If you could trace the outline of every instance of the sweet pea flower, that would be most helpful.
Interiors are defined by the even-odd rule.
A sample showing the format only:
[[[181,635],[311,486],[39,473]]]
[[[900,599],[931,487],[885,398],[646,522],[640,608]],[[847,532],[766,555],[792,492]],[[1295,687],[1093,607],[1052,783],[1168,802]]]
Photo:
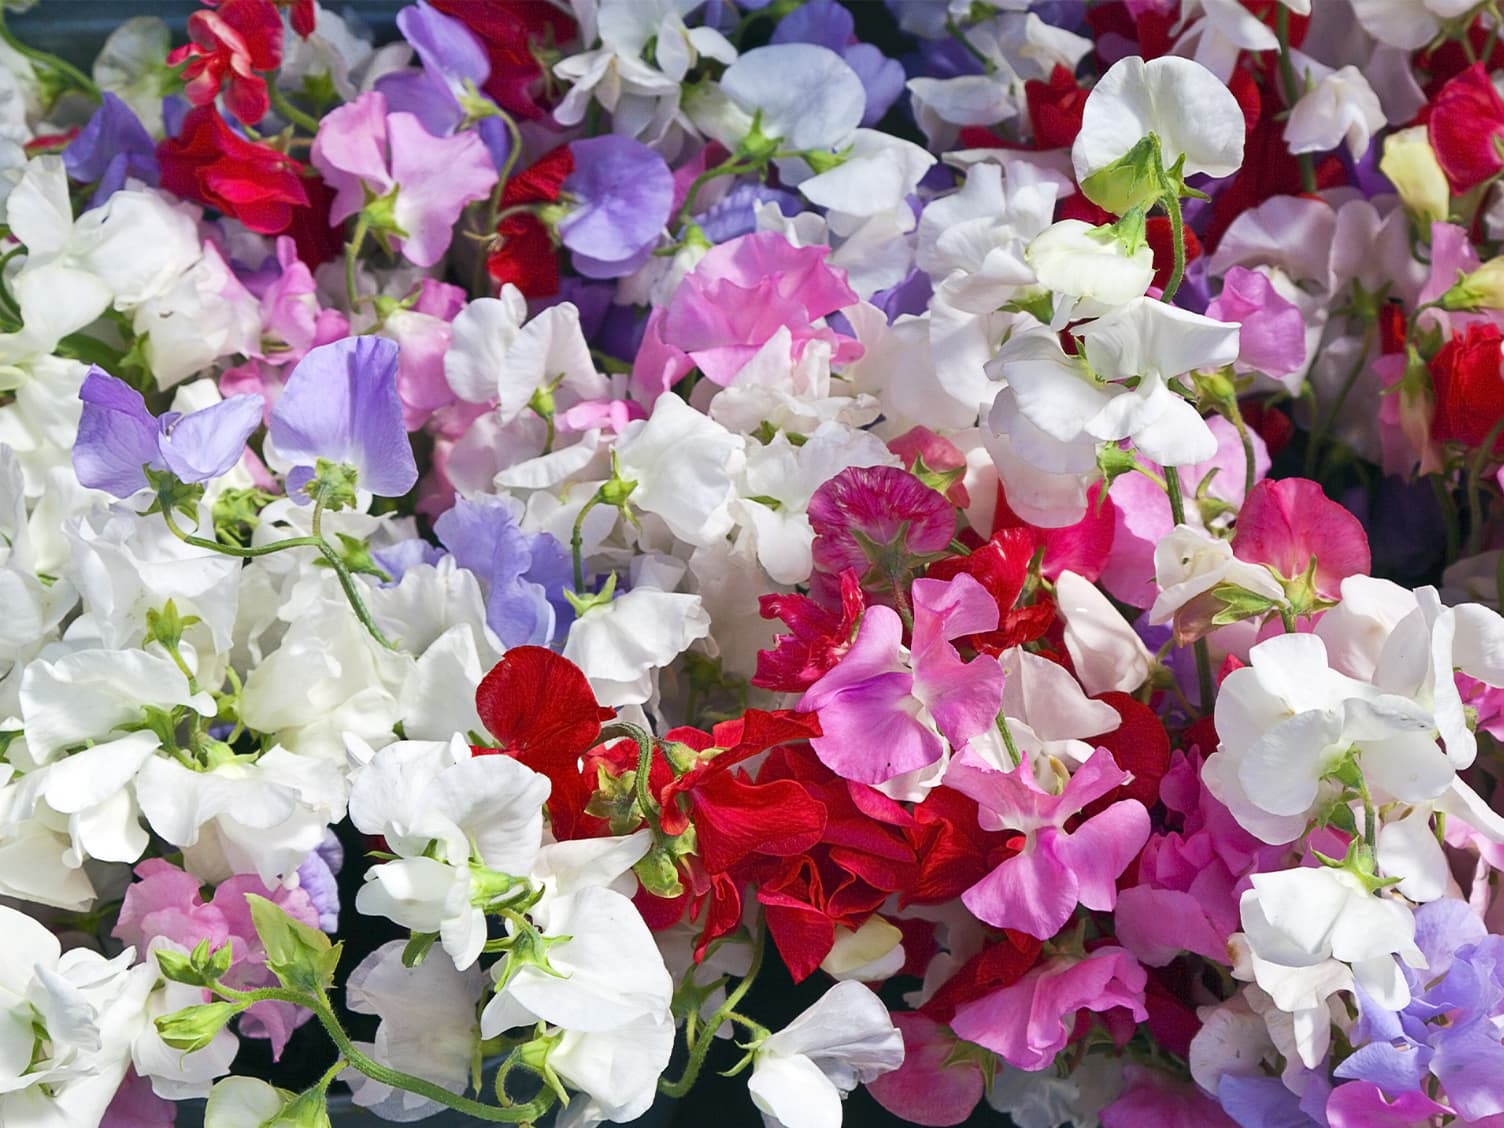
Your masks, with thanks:
[[[1116,881],[1148,840],[1150,825],[1146,809],[1137,799],[1120,800],[1066,832],[1064,825],[1084,807],[1112,791],[1131,777],[1117,766],[1109,752],[1099,749],[1071,776],[1060,795],[1050,795],[1036,784],[1031,766],[1024,763],[1012,772],[999,771],[973,754],[964,752],[946,771],[945,784],[978,800],[984,829],[1011,829],[1024,833],[1024,847],[964,893],[961,900],[977,918],[995,927],[1016,929],[1044,940],[1057,934],[1079,904],[1098,911],[1112,910],[1117,900]]]
[[[322,459],[355,467],[358,487],[381,496],[400,497],[412,487],[419,475],[402,417],[402,406],[396,388],[398,345],[381,337],[351,337],[312,349],[292,372],[269,418],[269,439],[278,459],[288,466],[287,490],[301,504],[307,499],[302,487],[312,480],[316,461]]]
[[[903,622],[892,608],[877,606],[864,612],[855,642],[837,664],[810,687],[799,704],[799,711],[818,713],[823,734],[810,741],[821,761],[844,778],[876,786],[942,762],[948,748],[958,750],[992,725],[1002,704],[1003,674],[996,661],[986,656],[965,663],[950,641],[958,636],[992,630],[998,625],[998,607],[979,582],[964,574],[951,581],[920,579],[911,586],[914,620],[912,647],[906,662],[902,653]]]
[[[727,387],[781,328],[790,334],[789,360],[796,365],[810,346],[818,341],[830,347],[832,363],[852,361],[861,355],[861,346],[853,339],[828,328],[821,319],[859,300],[841,273],[827,265],[827,246],[796,247],[777,232],[758,232],[713,247],[679,285],[668,305],[652,311],[631,377],[634,395],[648,403],[697,366],[712,383]]]
[[[1183,159],[1181,174],[1204,173],[1215,178],[1229,176],[1242,165],[1246,127],[1242,110],[1227,86],[1207,68],[1191,60],[1167,55],[1147,61],[1135,55],[1118,60],[1097,82],[1085,102],[1081,129],[1072,147],[1072,160],[1078,184],[1112,167],[1146,137],[1157,138],[1163,168],[1167,171]],[[1150,199],[1159,193],[1156,185]]]
[[[1102,1014],[1122,1008],[1137,1022],[1148,1017],[1143,998],[1148,974],[1127,952],[1117,946],[1097,948],[1082,960],[1060,955],[1033,968],[1014,984],[960,1005],[950,1025],[959,1037],[987,1048],[1021,1070],[1045,1071],[1073,1036],[1081,1010]]]
[[[839,1128],[842,1122],[841,1100],[858,1085],[899,1067],[904,1058],[904,1042],[881,1001],[870,988],[853,980],[838,983],[784,1028],[765,1039],[754,1052],[749,1092],[770,1128]]]
[[[575,268],[588,278],[615,278],[632,273],[646,262],[668,220],[675,196],[673,176],[661,155],[632,138],[609,134],[571,142],[574,170],[564,182],[562,191],[575,202],[558,223],[559,238],[572,252]]]
[[[1316,596],[1326,600],[1339,600],[1341,583],[1349,576],[1368,574],[1371,564],[1368,540],[1360,522],[1349,511],[1329,499],[1318,483],[1302,478],[1258,481],[1240,509],[1231,546],[1234,556],[1245,562],[1262,564],[1289,582],[1302,577],[1315,561],[1312,585]]]
[[[902,65],[896,60],[885,57],[877,47],[857,41],[854,35],[854,18],[848,9],[834,0],[813,0],[780,19],[771,37],[772,44],[798,42],[816,44],[839,54],[861,81],[866,93],[866,102],[860,123],[864,127],[874,127],[903,92],[904,74]]]
[[[834,594],[838,577],[848,569],[854,570],[866,586],[897,602],[903,578],[923,559],[944,551],[955,534],[955,510],[943,497],[904,469],[882,465],[846,468],[815,489],[806,508],[815,537],[812,548],[817,594]]]
[[[96,208],[125,185],[129,177],[155,187],[160,180],[160,167],[156,158],[154,142],[132,109],[114,93],[104,91],[100,105],[84,127],[63,152],[63,162],[71,179],[96,185],[89,205]]]
[[[169,470],[183,482],[196,483],[208,481],[226,474],[244,456],[246,439],[260,426],[264,401],[260,395],[238,395],[186,415],[175,412],[153,417],[138,390],[92,365],[78,394],[84,405],[72,454],[75,472],[82,484],[126,499],[149,485],[143,469]]]
[[[376,233],[391,235],[395,247],[412,263],[426,268],[437,263],[449,246],[454,226],[466,204],[488,197],[498,174],[482,141],[471,133],[442,138],[431,135],[412,113],[388,112],[385,96],[373,90],[324,116],[309,158],[335,193],[329,219],[337,224],[377,200],[392,196],[389,218],[381,215]]]
[[[1291,111],[1284,128],[1284,139],[1291,153],[1327,152],[1345,143],[1352,158],[1357,161],[1368,149],[1373,135],[1387,124],[1379,98],[1361,71],[1350,65],[1335,71],[1303,59],[1308,87]]]
[[[1240,326],[1237,366],[1241,369],[1253,369],[1278,380],[1296,373],[1304,367],[1307,358],[1306,325],[1299,308],[1280,294],[1265,274],[1236,265],[1226,272],[1220,294],[1207,306],[1206,315],[1218,321],[1235,323]]]
[[[867,95],[857,74],[834,50],[811,43],[776,43],[743,53],[723,72],[719,89],[743,115],[735,122],[739,126],[718,139],[733,145],[749,133],[754,121],[761,137],[782,142],[781,148],[796,150],[826,150],[843,148],[864,116]]]
[[[225,106],[242,122],[253,125],[267,114],[270,102],[266,81],[258,72],[276,71],[282,60],[283,31],[278,10],[265,0],[221,0],[214,6],[193,12],[187,21],[190,42],[172,51],[166,59],[168,67],[183,65],[184,93],[195,106],[211,105],[223,91]]]

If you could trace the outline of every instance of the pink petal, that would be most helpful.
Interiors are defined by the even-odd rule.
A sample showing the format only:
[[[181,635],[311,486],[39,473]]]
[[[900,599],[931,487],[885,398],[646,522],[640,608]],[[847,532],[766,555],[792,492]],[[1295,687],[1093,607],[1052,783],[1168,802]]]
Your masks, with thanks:
[[[979,1064],[973,1059],[964,1058],[952,1064],[946,1060],[957,1045],[957,1039],[937,1023],[917,1012],[899,1012],[889,1016],[903,1035],[905,1055],[903,1064],[897,1069],[866,1083],[868,1091],[888,1111],[910,1123],[941,1128],[962,1123],[971,1113],[983,1096],[984,1082]]]
[[[1078,902],[1078,880],[1070,865],[1058,856],[1055,848],[1062,833],[1048,826],[1022,852],[1007,859],[962,894],[962,901],[970,912],[980,920],[995,927],[1011,928],[1040,939],[1047,939],[1055,935],[1070,917]]]

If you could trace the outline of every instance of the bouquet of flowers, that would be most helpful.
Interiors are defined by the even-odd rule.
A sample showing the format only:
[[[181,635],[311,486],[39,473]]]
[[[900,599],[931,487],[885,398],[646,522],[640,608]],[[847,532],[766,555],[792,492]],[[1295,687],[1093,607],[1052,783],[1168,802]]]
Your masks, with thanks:
[[[1504,1126],[1504,256],[1504,18],[1493,0],[885,0],[415,0],[385,37],[313,0],[203,0],[178,44],[159,18],[125,18],[87,69],[32,47],[0,19],[0,1123],[29,1128],[167,1128],[196,1099],[209,1128],[319,1128],[335,1102],[398,1123],[456,1111],[474,1123],[628,1123],[724,1068],[769,1126],[836,1128],[854,1090],[912,1124],[958,1125],[985,1103],[1025,1128]],[[803,985],[809,1006],[780,1016],[769,977]]]

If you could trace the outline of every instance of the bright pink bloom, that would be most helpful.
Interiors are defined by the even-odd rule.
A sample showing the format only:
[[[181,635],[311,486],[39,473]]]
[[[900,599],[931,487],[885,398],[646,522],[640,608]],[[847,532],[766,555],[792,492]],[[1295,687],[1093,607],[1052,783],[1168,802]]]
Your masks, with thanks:
[[[1366,534],[1356,516],[1326,496],[1320,484],[1307,479],[1289,478],[1276,481],[1267,479],[1256,484],[1241,508],[1231,546],[1236,557],[1246,562],[1264,564],[1286,579],[1296,579],[1305,573],[1314,557],[1316,564],[1314,582],[1317,593],[1324,599],[1339,600],[1341,581],[1349,575],[1370,573],[1371,557]]]
[[[1010,772],[999,771],[965,751],[948,768],[944,782],[978,801],[986,829],[1015,829],[1026,837],[1021,852],[1007,859],[962,895],[963,904],[979,919],[996,927],[1012,928],[1044,940],[1056,934],[1080,904],[1092,910],[1111,911],[1117,900],[1116,882],[1148,840],[1151,825],[1144,804],[1132,799],[1118,801],[1066,832],[1064,825],[1085,807],[1129,779],[1107,751],[1099,748],[1072,776],[1059,796],[1040,789],[1027,763]]]
[[[282,60],[283,29],[279,13],[271,0],[205,0],[210,10],[201,9],[190,14],[187,25],[191,42],[171,51],[166,60],[169,67],[185,63],[182,74],[185,94],[194,106],[211,105],[223,89],[225,106],[237,119],[251,126],[260,121],[270,109],[266,80],[257,73],[277,70]]]
[[[1266,275],[1243,267],[1233,267],[1225,274],[1222,292],[1207,306],[1206,315],[1219,321],[1239,323],[1240,327],[1238,365],[1278,378],[1294,372],[1304,364],[1307,352],[1305,320],[1299,309],[1276,291]]]
[[[266,967],[267,955],[252,922],[246,894],[256,894],[273,902],[298,921],[317,928],[320,914],[302,888],[267,888],[255,874],[237,874],[218,884],[211,902],[202,901],[199,879],[161,859],[147,859],[135,868],[138,881],[127,888],[113,936],[144,952],[153,938],[161,936],[189,951],[205,939],[213,949],[229,942],[233,959],[224,981],[235,988],[248,989],[275,985],[276,979]],[[292,1031],[310,1017],[310,1013],[286,1003],[267,1001],[252,1006],[240,1019],[240,1031],[248,1036],[269,1038],[274,1059],[279,1057]]]
[[[915,567],[926,557],[946,550],[955,534],[956,516],[954,507],[941,495],[906,471],[893,467],[850,467],[822,484],[814,493],[806,511],[815,536],[812,549],[815,574],[812,583],[816,597],[827,603],[835,603],[835,577],[847,569],[855,569],[868,591],[879,591],[895,601],[902,601],[902,590]]]
[[[915,426],[901,435],[888,441],[887,447],[903,461],[905,468],[916,474],[923,473],[954,478],[944,491],[945,498],[958,508],[967,508],[970,504],[969,493],[962,479],[967,467],[965,454],[955,443],[923,426]],[[937,488],[939,483],[930,482]]]
[[[1433,101],[1427,124],[1429,140],[1455,194],[1461,194],[1504,170],[1504,159],[1500,153],[1499,141],[1504,138],[1504,102],[1494,87],[1484,63],[1478,62],[1446,82]]]
[[[1166,491],[1143,474],[1130,473],[1120,476],[1110,487],[1109,498],[1115,506],[1115,527],[1109,556],[1101,574],[1101,582],[1113,597],[1137,607],[1147,608],[1158,595],[1153,556],[1156,545],[1174,528]],[[1193,498],[1203,480],[1214,471],[1206,492],[1211,499],[1237,508],[1244,502],[1245,456],[1236,428],[1218,415],[1206,420],[1218,444],[1217,453],[1206,462],[1178,468],[1185,498]],[[1256,482],[1268,474],[1270,463],[1268,448],[1257,432],[1251,432]]]
[[[1236,1128],[1236,1123],[1227,1116],[1217,1104],[1194,1085],[1176,1079],[1162,1072],[1135,1065],[1126,1065],[1123,1070],[1126,1083],[1123,1093],[1100,1113],[1102,1128]]]
[[[441,138],[428,133],[415,115],[405,112],[388,113],[386,98],[373,90],[325,115],[309,156],[335,194],[329,218],[337,223],[362,210],[368,193],[380,198],[396,190],[392,220],[404,234],[391,241],[411,263],[424,267],[435,265],[448,248],[455,223],[465,205],[488,196],[496,184],[497,171],[479,136],[468,131]]]
[[[958,1007],[950,1025],[958,1036],[989,1049],[1020,1069],[1038,1071],[1047,1068],[1072,1037],[1080,1010],[1104,1014],[1123,1007],[1136,1023],[1148,1017],[1143,998],[1148,974],[1129,953],[1118,947],[1103,947],[1078,960],[1062,955],[1032,969],[1018,982]]]
[[[942,1026],[919,1012],[898,1012],[889,1016],[904,1038],[904,1063],[897,1069],[866,1083],[867,1090],[885,1109],[909,1123],[928,1126],[948,1126],[962,1123],[971,1113],[983,1096],[984,1081],[979,1062],[974,1057],[963,1057],[953,1062],[949,1059],[957,1045],[957,1038]]]
[[[855,339],[833,331],[820,319],[859,300],[841,272],[827,265],[828,246],[795,247],[777,232],[760,232],[735,238],[713,248],[682,281],[667,306],[652,311],[631,379],[632,394],[649,403],[697,366],[713,384],[729,386],[752,357],[781,329],[789,333],[789,361],[797,363],[812,340],[829,344],[834,362],[849,362],[862,356],[862,347]]]
[[[426,277],[421,280],[418,298],[412,308],[395,310],[386,319],[379,333],[399,343],[397,390],[402,403],[404,424],[409,431],[418,430],[437,411],[457,400],[444,374],[444,358],[452,338],[451,321],[465,305],[466,295],[459,287]]]
[[[1377,1085],[1366,1081],[1354,1081],[1334,1087],[1328,1098],[1325,1110],[1331,1128],[1412,1128],[1416,1125],[1432,1123],[1435,1117],[1453,1113],[1451,1109],[1416,1091],[1402,1092],[1391,1102]]]
[[[798,705],[801,712],[818,711],[823,735],[810,741],[821,761],[846,779],[874,785],[935,763],[944,755],[946,744],[958,750],[993,723],[1002,704],[1003,672],[997,662],[985,656],[967,664],[950,641],[961,635],[993,630],[997,624],[997,606],[983,586],[964,574],[949,582],[923,579],[913,582],[914,626],[909,662],[901,660],[903,625],[897,613],[886,607],[871,607],[864,613],[856,640],[837,665],[812,686]],[[927,710],[934,727],[919,718],[920,710]]]

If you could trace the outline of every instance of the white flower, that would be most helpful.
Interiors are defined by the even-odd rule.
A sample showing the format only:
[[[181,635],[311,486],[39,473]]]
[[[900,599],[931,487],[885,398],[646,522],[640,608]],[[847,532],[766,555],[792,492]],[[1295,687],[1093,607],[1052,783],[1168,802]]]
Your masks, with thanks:
[[[839,1128],[842,1121],[842,1099],[859,1084],[897,1068],[904,1059],[903,1041],[879,998],[868,987],[854,980],[837,984],[785,1028],[767,1038],[756,1050],[748,1089],[769,1128]]]
[[[1140,140],[1152,134],[1159,139],[1163,167],[1168,170],[1183,156],[1183,175],[1202,172],[1214,177],[1227,177],[1242,164],[1246,127],[1242,111],[1228,87],[1205,67],[1188,59],[1166,56],[1147,61],[1133,55],[1117,61],[1094,86],[1085,103],[1082,126],[1072,149],[1072,159],[1079,183],[1126,155]]]
[[[1357,160],[1367,151],[1372,136],[1386,125],[1386,119],[1378,98],[1368,81],[1356,67],[1350,65],[1318,76],[1315,84],[1297,102],[1285,124],[1284,138],[1291,153],[1326,152],[1345,142],[1353,159]]]
[[[866,105],[866,92],[859,77],[840,56],[828,48],[806,43],[783,43],[757,48],[738,57],[721,76],[720,89],[750,118],[756,116],[763,137],[781,139],[784,148],[799,150],[840,149],[852,142]],[[740,137],[728,139],[734,144]]]
[[[1078,523],[1086,514],[1088,488],[1100,478],[1096,441],[1083,431],[1065,442],[1033,422],[1021,409],[1017,393],[1011,386],[998,393],[986,417],[983,429],[984,443],[995,464],[1011,508],[1026,521],[1044,528],[1066,527]],[[1047,352],[1050,341],[1037,346],[1050,363],[1056,359]],[[1078,380],[1078,376],[1065,365],[1068,379]],[[1028,335],[1013,339],[1022,342]]]
[[[676,537],[692,545],[706,545],[724,536],[732,526],[729,503],[733,495],[733,480],[744,464],[745,438],[734,434],[671,393],[657,398],[650,417],[627,425],[615,447],[623,477],[638,482],[628,501],[636,508],[660,516]]]
[[[367,956],[349,976],[345,989],[349,1010],[381,1018],[373,1043],[358,1045],[387,1067],[422,1077],[454,1093],[466,1092],[479,1035],[475,1009],[485,978],[478,966],[461,972],[435,953],[411,968],[403,963],[404,942],[392,940]],[[407,1122],[421,1119],[440,1110],[441,1104],[406,1090],[392,1088],[351,1069],[340,1075],[352,1088],[354,1103],[389,1121]]]
[[[1154,277],[1153,251],[1145,241],[1130,254],[1114,231],[1105,227],[1095,227],[1080,220],[1066,219],[1052,225],[1031,240],[1024,254],[1040,285],[1066,300],[1057,301],[1050,328],[1058,330],[1071,321],[1100,316],[1145,293]]]
[[[1149,611],[1148,622],[1156,625],[1168,621],[1190,602],[1220,585],[1226,584],[1264,597],[1277,605],[1285,601],[1284,589],[1267,567],[1238,560],[1228,542],[1193,526],[1182,523],[1156,545],[1154,555],[1158,594]]]
[[[1457,18],[1476,5],[1464,0],[1350,0],[1362,29],[1382,43],[1407,50],[1423,47],[1437,35],[1441,27],[1441,20]]]
[[[572,623],[562,654],[585,672],[601,704],[612,706],[640,704],[654,696],[656,671],[670,664],[694,642],[709,635],[710,621],[698,595],[668,592],[652,587],[636,587],[606,603],[590,608]]]
[[[190,269],[180,275],[171,287],[160,291],[134,308],[132,327],[145,340],[143,355],[160,388],[169,388],[223,358],[239,354],[256,355],[259,351],[262,322],[259,303],[240,282],[213,243],[205,243],[202,256]]]
[[[1153,656],[1132,627],[1094,584],[1066,569],[1055,580],[1055,596],[1064,624],[1064,642],[1078,676],[1087,693],[1094,696],[1107,691],[1134,692],[1148,679],[1154,664]]]
[[[482,1037],[493,1037],[513,1027],[539,1020],[571,1030],[594,1032],[613,1030],[645,1017],[658,1021],[667,1017],[674,986],[651,934],[629,898],[604,886],[588,885],[552,899],[542,933],[547,944],[546,960],[551,971],[534,963],[505,960],[495,965],[495,973],[508,977],[481,1014]]]
[[[836,167],[800,182],[799,189],[806,199],[818,206],[853,216],[871,216],[900,206],[935,162],[935,157],[919,146],[876,130],[856,129],[849,148],[841,154],[841,161]]]
[[[603,1031],[566,1030],[550,1051],[546,1062],[567,1085],[582,1092],[556,1117],[557,1128],[581,1128],[607,1121],[626,1124],[645,1114],[657,1096],[658,1079],[669,1064],[675,1037],[675,1024],[670,1016],[644,1014],[618,1027]]]
[[[457,969],[473,966],[487,937],[483,900],[472,895],[472,863],[504,875],[525,876],[533,866],[542,838],[542,806],[549,792],[549,780],[507,756],[473,756],[466,741],[457,735],[449,743],[402,741],[375,752],[356,775],[351,788],[349,811],[353,824],[366,833],[383,835],[398,859],[372,867],[357,897],[357,908],[365,914],[385,916],[418,932],[436,932]]]

